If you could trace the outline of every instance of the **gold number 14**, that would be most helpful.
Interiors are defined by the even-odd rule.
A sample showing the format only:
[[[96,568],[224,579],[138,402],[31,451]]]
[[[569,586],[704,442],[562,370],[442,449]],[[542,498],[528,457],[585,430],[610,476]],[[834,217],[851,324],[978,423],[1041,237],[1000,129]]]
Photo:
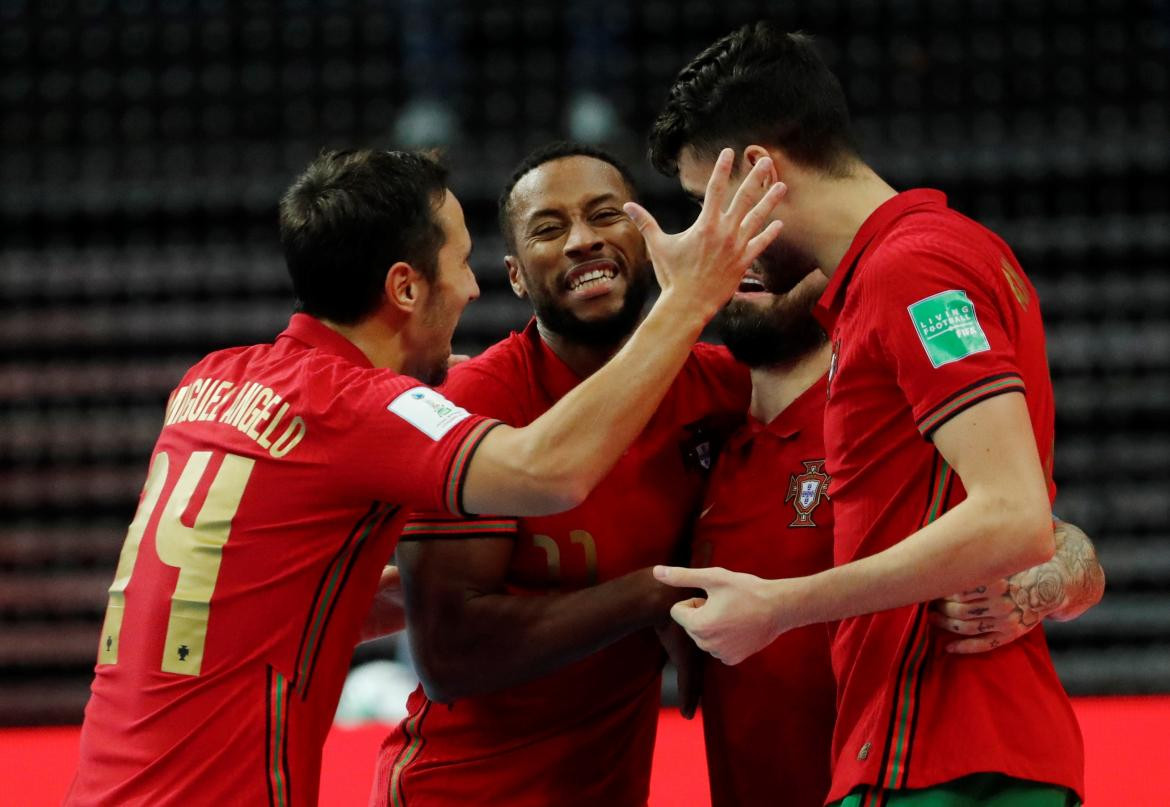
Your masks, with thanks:
[[[156,528],[155,543],[157,555],[163,563],[179,569],[179,576],[170,603],[169,616],[161,663],[162,671],[188,675],[200,675],[211,600],[219,573],[223,547],[228,539],[232,523],[255,461],[227,453],[210,486],[192,527],[182,524],[181,519],[212,458],[211,452],[199,451],[192,453],[164,506]],[[170,461],[165,451],[155,456],[147,478],[140,505],[128,529],[109,595],[98,658],[98,664],[116,664],[125,605],[125,591],[133,573],[143,535],[156,509],[168,476]]]

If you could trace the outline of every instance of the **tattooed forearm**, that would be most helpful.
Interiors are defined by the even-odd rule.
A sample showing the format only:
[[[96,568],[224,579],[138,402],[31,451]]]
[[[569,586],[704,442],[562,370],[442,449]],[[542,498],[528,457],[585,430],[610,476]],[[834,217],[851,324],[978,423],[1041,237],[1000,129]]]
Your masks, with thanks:
[[[1055,531],[1056,550],[1052,559],[1045,563],[1018,573],[1008,579],[1009,595],[1014,603],[1017,616],[1024,627],[1031,627],[1047,616],[1064,621],[1076,617],[1100,600],[1104,587],[1104,574],[1099,564],[1092,544],[1084,533],[1073,525],[1058,521]]]

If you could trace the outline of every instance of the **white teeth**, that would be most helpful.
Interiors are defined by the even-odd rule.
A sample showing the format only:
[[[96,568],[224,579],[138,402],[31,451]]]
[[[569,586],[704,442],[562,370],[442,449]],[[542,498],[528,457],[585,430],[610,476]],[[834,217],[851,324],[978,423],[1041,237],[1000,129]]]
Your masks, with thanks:
[[[609,268],[598,268],[584,273],[572,280],[569,286],[571,291],[579,290],[583,288],[588,288],[602,281],[616,277],[616,271]]]
[[[766,288],[762,281],[751,277],[745,277],[740,280],[739,291],[766,291]]]

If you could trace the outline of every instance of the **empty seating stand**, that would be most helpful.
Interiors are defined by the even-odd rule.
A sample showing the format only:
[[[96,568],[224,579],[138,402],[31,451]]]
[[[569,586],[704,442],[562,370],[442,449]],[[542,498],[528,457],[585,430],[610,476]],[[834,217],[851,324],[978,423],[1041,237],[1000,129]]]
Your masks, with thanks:
[[[631,163],[649,205],[668,226],[682,226],[693,213],[672,181],[652,174],[643,160],[644,136],[676,71],[714,37],[748,20],[780,13],[792,27],[817,34],[850,99],[863,153],[897,187],[939,186],[957,208],[991,225],[1011,243],[1036,284],[1045,311],[1058,410],[1058,511],[1095,537],[1110,580],[1106,600],[1092,614],[1049,631],[1065,685],[1074,693],[1165,692],[1170,683],[1170,411],[1170,6],[1117,0],[829,0],[779,5],[762,0],[654,0],[633,4],[478,2],[285,2],[245,4],[183,0],[19,0],[0,4],[0,595],[0,723],[76,722],[85,701],[106,594],[168,393],[189,363],[213,348],[273,338],[292,310],[276,233],[276,199],[321,146],[393,146],[403,136],[441,138],[476,244],[473,260],[483,293],[459,326],[455,349],[474,353],[524,322],[528,312],[508,289],[495,220],[495,197],[513,166],[529,149],[581,127],[577,100],[591,93],[605,101],[584,126]]]

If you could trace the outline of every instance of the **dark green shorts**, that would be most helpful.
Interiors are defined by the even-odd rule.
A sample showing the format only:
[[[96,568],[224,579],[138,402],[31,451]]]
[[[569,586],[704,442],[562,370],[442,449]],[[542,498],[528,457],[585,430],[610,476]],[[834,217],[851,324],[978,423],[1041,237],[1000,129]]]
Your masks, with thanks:
[[[1049,784],[1019,779],[995,773],[983,773],[972,775],[927,788],[888,791],[875,803],[885,807],[1078,807],[1081,803],[1078,796],[1069,789]],[[857,789],[842,800],[835,803],[834,807],[863,807],[866,803],[867,789]]]

